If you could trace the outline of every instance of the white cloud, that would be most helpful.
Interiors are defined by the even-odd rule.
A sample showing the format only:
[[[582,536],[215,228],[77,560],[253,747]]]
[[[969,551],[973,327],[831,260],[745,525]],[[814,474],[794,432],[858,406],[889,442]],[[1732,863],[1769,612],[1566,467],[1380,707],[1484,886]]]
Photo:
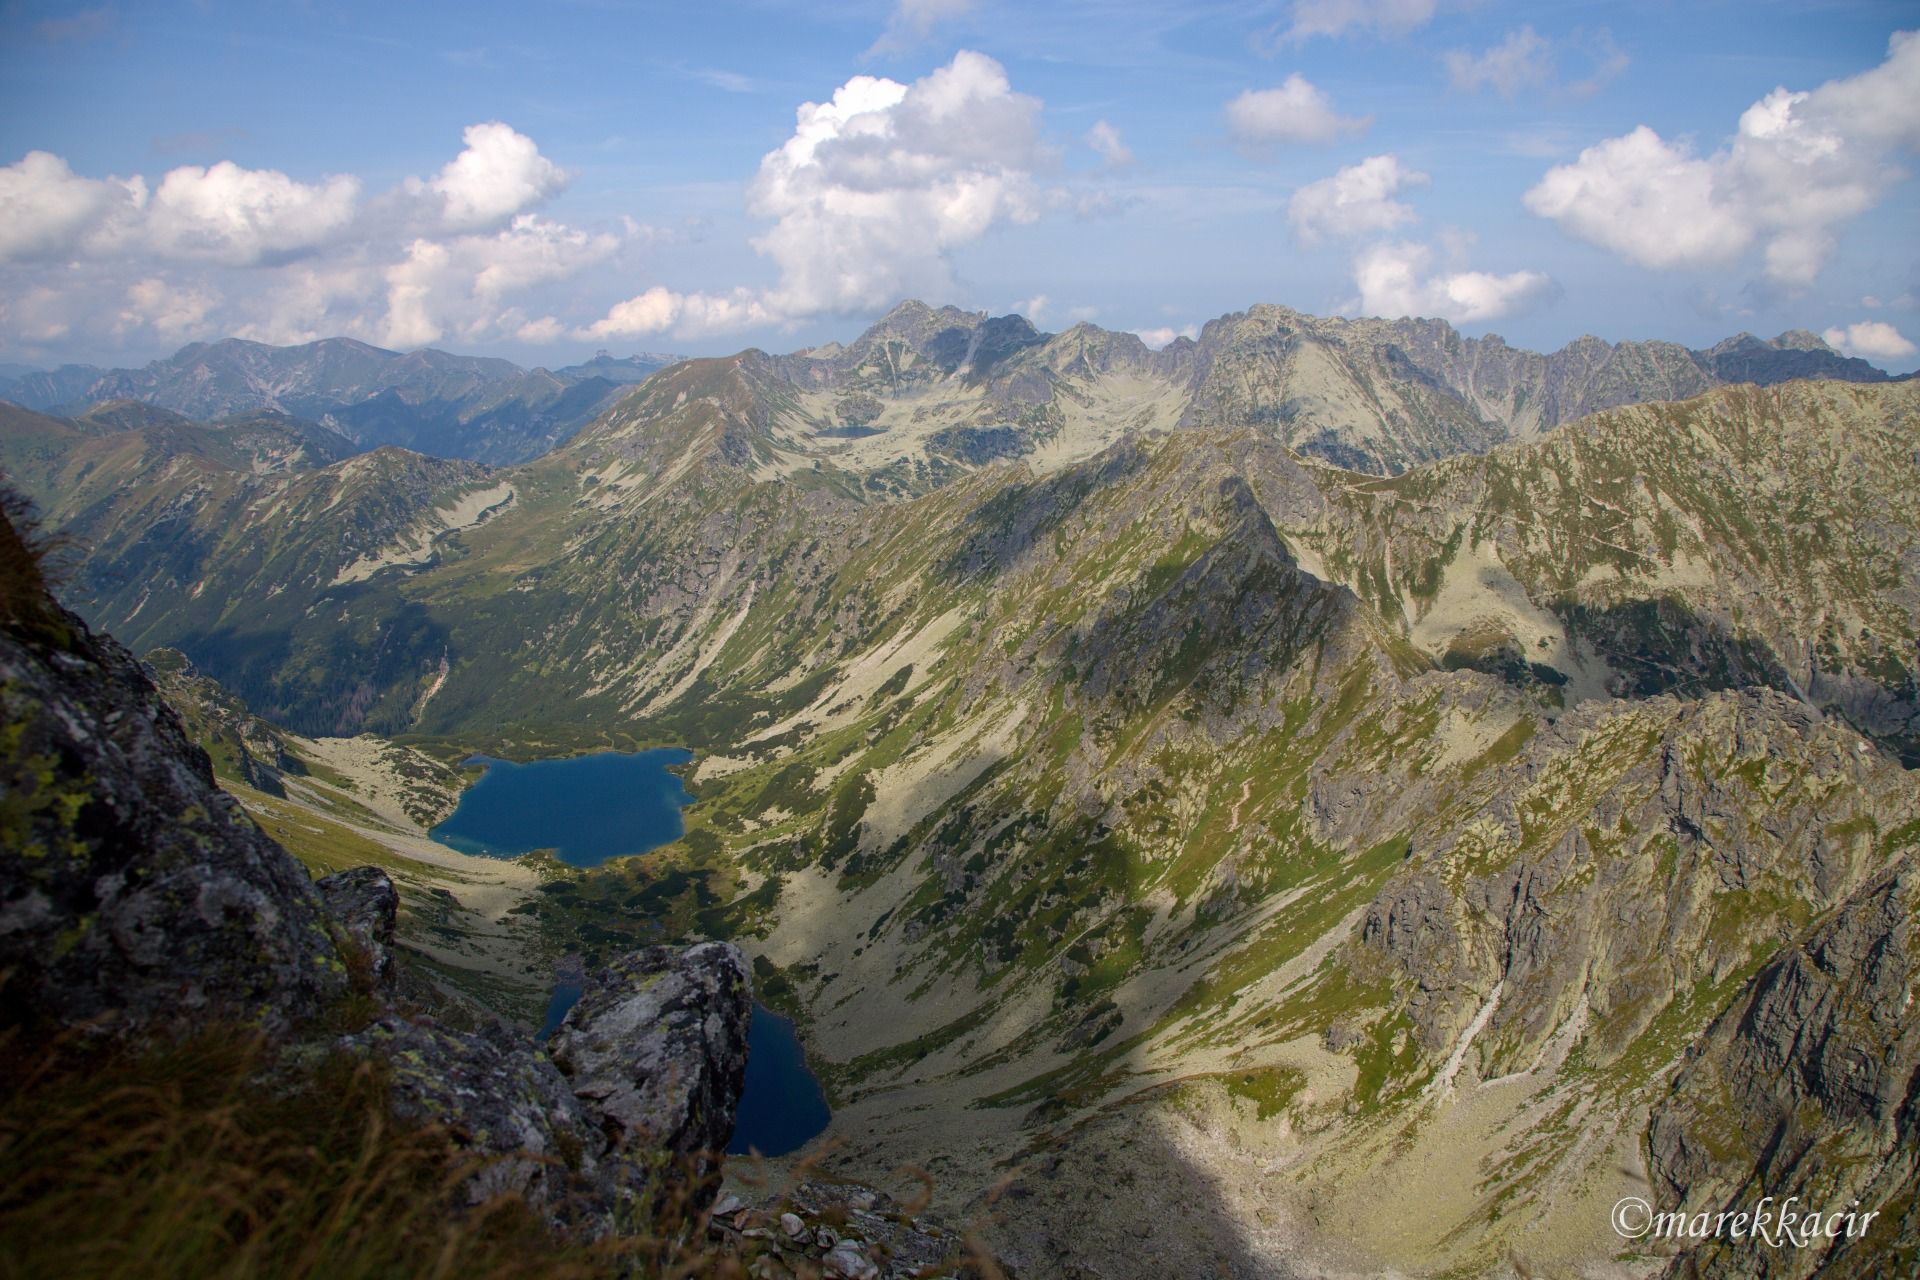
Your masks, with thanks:
[[[1110,167],[1120,167],[1132,163],[1134,157],[1116,128],[1103,119],[1096,122],[1086,134],[1086,142]]]
[[[1226,106],[1229,131],[1243,145],[1258,146],[1276,143],[1299,143],[1320,144],[1330,142],[1344,135],[1363,131],[1370,126],[1372,117],[1345,117],[1337,114],[1328,95],[1295,72],[1277,88],[1245,91]]]
[[[1133,331],[1148,347],[1157,350],[1164,348],[1176,339],[1182,337],[1192,339],[1197,338],[1197,328],[1190,324],[1177,328],[1164,326]]]
[[[1556,221],[1571,234],[1649,267],[1669,267],[1724,262],[1739,256],[1750,245],[1754,232],[1749,220],[1716,191],[1719,177],[1715,163],[1691,157],[1684,147],[1671,146],[1645,125],[1582,151],[1576,163],[1555,167],[1523,197],[1528,210]]]
[[[441,218],[448,229],[467,231],[497,226],[545,201],[564,187],[569,174],[541,154],[533,140],[499,121],[471,124],[462,133],[466,148],[425,185],[412,179],[414,189],[431,191],[443,200]]]
[[[340,233],[353,220],[359,189],[358,179],[337,175],[318,184],[303,184],[275,170],[249,170],[225,160],[207,168],[183,166],[166,173],[146,210],[146,237],[152,249],[164,257],[209,260],[229,265],[251,265],[312,250]]]
[[[1822,335],[1827,343],[1848,355],[1881,360],[1901,360],[1914,356],[1919,349],[1887,322],[1863,321],[1843,328],[1829,328]]]
[[[1289,200],[1288,216],[1301,243],[1312,245],[1327,237],[1341,237],[1388,231],[1416,219],[1412,207],[1391,197],[1407,188],[1428,186],[1429,175],[1402,166],[1392,154],[1367,158],[1326,178],[1299,188]]]
[[[83,311],[83,302],[73,295],[41,286],[35,286],[13,295],[0,291],[0,332],[17,341],[34,345],[59,341],[71,334],[75,321]]]
[[[127,288],[125,305],[119,314],[116,330],[123,332],[146,328],[163,341],[174,343],[209,335],[208,316],[221,301],[219,295],[200,285],[173,286],[160,277],[148,277]]]
[[[97,241],[114,223],[129,218],[147,203],[147,187],[141,178],[96,180],[76,176],[62,158],[44,151],[30,151],[17,163],[0,169],[0,261],[61,257],[81,251],[90,241]]]
[[[780,318],[768,310],[761,298],[750,290],[738,289],[727,295],[677,293],[656,285],[641,294],[613,306],[605,317],[589,326],[574,331],[574,337],[584,340],[651,335],[672,331],[683,337],[695,337],[773,323]]]
[[[537,344],[545,344],[557,341],[566,335],[567,330],[565,324],[556,317],[549,315],[522,323],[514,332],[514,336],[520,341]]]
[[[1550,43],[1527,24],[1508,33],[1503,41],[1480,54],[1457,49],[1446,53],[1443,60],[1454,88],[1471,92],[1490,87],[1509,99],[1523,89],[1543,87],[1552,81],[1554,61]]]
[[[1436,273],[1432,270],[1433,252],[1428,245],[1397,241],[1374,246],[1361,253],[1354,263],[1354,277],[1361,296],[1350,306],[1361,314],[1391,318],[1402,316],[1435,316],[1457,323],[1477,323],[1512,314],[1542,300],[1552,289],[1552,283],[1546,275],[1528,270],[1499,275],[1476,271]]]
[[[387,305],[380,339],[388,345],[407,348],[438,341],[449,333],[471,342],[517,333],[526,321],[506,300],[533,286],[563,279],[610,256],[620,246],[618,238],[608,234],[592,234],[524,213],[497,234],[460,237],[443,243],[419,238],[408,247],[406,258],[386,269]]]
[[[1704,266],[1731,262],[1761,244],[1765,273],[1778,284],[1810,285],[1832,255],[1839,226],[1875,205],[1905,175],[1890,153],[1920,145],[1920,33],[1896,33],[1881,66],[1805,93],[1778,88],[1742,113],[1733,141],[1710,156],[1696,158],[1684,143],[1670,143],[1646,125],[1583,150],[1575,162],[1553,168],[1525,196],[1526,207],[1572,234],[1644,266],[1660,268]]]
[[[927,38],[936,24],[965,14],[974,8],[975,0],[896,0],[885,31],[867,52],[868,56],[903,52]]]
[[[903,296],[948,294],[953,289],[947,253],[1006,221],[1029,222],[1038,217],[1043,204],[1033,174],[1054,159],[1039,135],[1039,100],[1013,91],[1000,64],[979,53],[962,51],[948,64],[910,86],[862,75],[845,83],[827,103],[805,103],[798,110],[794,136],[764,158],[747,194],[750,212],[776,222],[752,244],[779,267],[780,281],[764,298],[765,310],[784,319],[888,306]]]
[[[1301,42],[1316,36],[1338,37],[1352,31],[1387,36],[1403,35],[1430,22],[1437,8],[1436,0],[1295,0],[1289,26],[1279,37],[1286,43]]]

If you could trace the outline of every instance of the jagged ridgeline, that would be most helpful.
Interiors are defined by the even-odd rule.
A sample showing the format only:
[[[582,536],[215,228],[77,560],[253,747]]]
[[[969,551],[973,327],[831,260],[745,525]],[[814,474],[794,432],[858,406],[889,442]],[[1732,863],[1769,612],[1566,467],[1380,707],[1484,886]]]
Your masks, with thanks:
[[[1323,322],[1263,307],[1160,352],[1084,327],[1050,338],[1016,322],[906,306],[849,348],[686,362],[659,373],[558,451],[503,471],[388,451],[265,475],[176,456],[105,475],[105,444],[48,445],[43,491],[56,521],[89,541],[74,596],[139,648],[171,644],[270,718],[305,732],[402,731],[437,749],[672,741],[700,752],[686,840],[648,863],[691,884],[678,926],[737,937],[758,954],[763,990],[799,1014],[855,1172],[928,1163],[948,1196],[1016,1179],[1000,1237],[1014,1261],[1069,1257],[1117,1275],[1181,1248],[1200,1271],[1324,1248],[1353,1271],[1483,1269],[1511,1255],[1557,1269],[1620,1253],[1606,1209],[1629,1193],[1700,1202],[1766,1179],[1887,1205],[1879,1235],[1833,1247],[1854,1265],[1913,1243],[1913,953],[1907,881],[1919,836],[1916,610],[1920,610],[1920,391],[1910,382],[1714,386],[1718,358],[1837,374],[1832,353],[1788,340],[1701,352],[1603,344],[1540,357],[1411,322]],[[635,899],[634,868],[583,873],[544,910],[602,928]],[[1733,1111],[1793,1117],[1813,1137],[1789,1152],[1756,1130],[1714,1145]],[[1828,938],[1882,958],[1873,983],[1833,976]],[[1824,973],[1833,1017],[1769,994]],[[1779,1031],[1755,1039],[1737,1024],[1741,1008],[1786,1009]],[[1872,1087],[1839,1086],[1827,1062],[1872,1061]]]

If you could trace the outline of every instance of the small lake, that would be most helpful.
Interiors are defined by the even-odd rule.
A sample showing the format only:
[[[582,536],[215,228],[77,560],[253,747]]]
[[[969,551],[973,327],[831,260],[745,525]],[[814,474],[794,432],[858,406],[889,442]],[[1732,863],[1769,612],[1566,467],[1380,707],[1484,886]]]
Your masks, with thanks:
[[[462,794],[458,809],[430,833],[434,839],[468,854],[508,858],[549,848],[567,865],[587,869],[613,858],[648,852],[685,834],[680,811],[694,800],[670,768],[690,762],[693,753],[675,747],[634,753],[605,753],[521,764],[481,757],[487,772]],[[819,1082],[809,1070],[792,1021],[754,1003],[749,1030],[748,1064],[729,1154],[786,1155],[825,1129],[831,1114]],[[555,1031],[582,994],[585,978],[574,956],[559,971],[538,1035],[543,1040]]]
[[[685,834],[680,811],[694,800],[670,768],[690,762],[693,753],[679,748],[659,748],[636,753],[604,753],[520,764],[484,758],[486,773],[462,793],[457,810],[431,831],[432,838],[464,853],[510,859],[539,849],[551,849],[562,862],[575,867],[595,867],[609,859],[646,852]]]
[[[744,1087],[727,1155],[743,1155],[756,1150],[764,1156],[781,1156],[795,1151],[825,1128],[831,1115],[821,1085],[808,1067],[792,1021],[755,1003],[749,1033],[749,1051]]]

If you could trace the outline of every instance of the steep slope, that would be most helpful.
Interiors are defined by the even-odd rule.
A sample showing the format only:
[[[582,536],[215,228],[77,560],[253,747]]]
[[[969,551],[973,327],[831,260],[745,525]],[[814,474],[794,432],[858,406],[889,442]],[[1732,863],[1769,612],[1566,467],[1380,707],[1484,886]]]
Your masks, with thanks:
[[[68,588],[96,617],[107,618],[139,649],[170,643],[189,651],[271,718],[297,729],[340,733],[407,724],[446,653],[438,629],[401,601],[357,585],[386,565],[419,566],[435,559],[444,539],[513,504],[515,490],[477,464],[436,460],[385,449],[312,470],[267,470],[225,448],[187,448],[208,438],[230,447],[232,436],[197,427],[186,442],[141,431],[88,438],[64,456],[59,473],[43,484],[21,477],[42,499],[49,519],[85,549]],[[313,608],[324,597],[334,606],[322,617]]]
[[[1542,677],[1577,697],[1598,691],[1621,697],[1764,684],[1834,710],[1913,757],[1920,749],[1920,594],[1916,594],[1920,517],[1912,441],[1920,416],[1920,388],[1796,382],[1773,389],[1728,388],[1685,404],[1640,406],[1603,413],[1531,445],[1447,461],[1395,479],[1327,486],[1330,510],[1319,527],[1288,527],[1331,574],[1407,625],[1412,639],[1435,658],[1537,682]]]

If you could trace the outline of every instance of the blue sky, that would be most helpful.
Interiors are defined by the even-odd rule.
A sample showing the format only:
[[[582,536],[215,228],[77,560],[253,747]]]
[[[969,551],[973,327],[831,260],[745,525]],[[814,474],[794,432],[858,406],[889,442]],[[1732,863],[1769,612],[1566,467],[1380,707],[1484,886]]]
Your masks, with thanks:
[[[706,353],[849,338],[900,296],[1029,315],[1053,330],[1083,318],[1159,340],[1258,301],[1320,314],[1428,314],[1544,350],[1584,334],[1705,344],[1738,331],[1806,328],[1894,370],[1920,365],[1920,185],[1920,42],[1912,4],[1452,4],[1431,0],[1304,0],[1277,4],[1003,3],[998,0],[782,3],[199,3],[0,6],[0,361],[126,363],[227,333],[284,343],[343,333],[392,347],[431,345],[557,366],[601,348]]]

